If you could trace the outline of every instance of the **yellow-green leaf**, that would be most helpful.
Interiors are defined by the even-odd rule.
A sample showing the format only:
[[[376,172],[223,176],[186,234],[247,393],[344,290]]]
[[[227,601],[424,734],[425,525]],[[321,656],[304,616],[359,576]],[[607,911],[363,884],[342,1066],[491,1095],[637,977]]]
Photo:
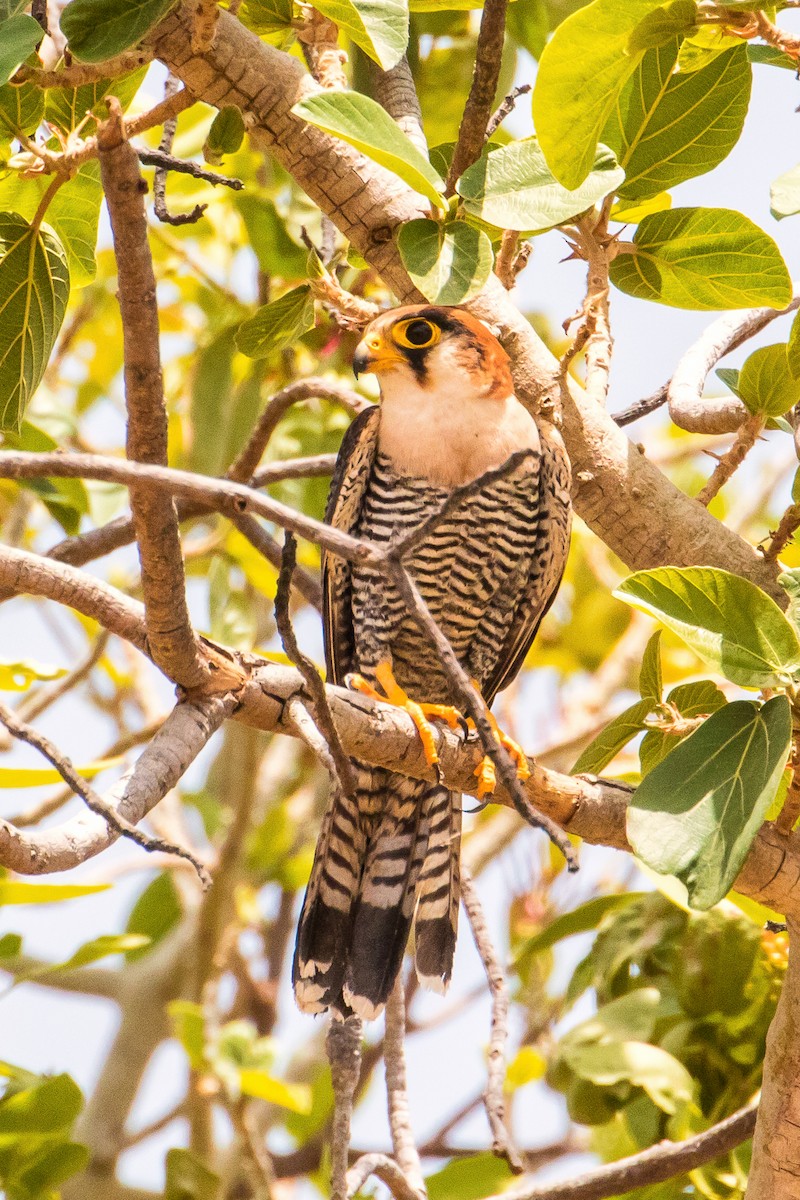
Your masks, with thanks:
[[[22,768],[0,767],[0,789],[40,787],[62,782],[63,778],[59,772],[54,769],[42,768]],[[105,770],[120,765],[124,760],[123,755],[75,766],[75,770],[86,779],[90,779]]]
[[[265,1071],[252,1068],[247,1068],[240,1071],[239,1084],[242,1093],[280,1106],[302,1115],[311,1113],[311,1090],[307,1085],[286,1083],[271,1076]]]
[[[67,674],[66,669],[36,663],[29,660],[0,664],[0,690],[11,691],[27,691],[33,681],[50,681],[62,677]]]
[[[314,323],[314,302],[309,285],[303,285],[292,290],[277,300],[261,307],[252,318],[242,323],[235,336],[236,345],[241,352],[251,358],[263,358],[294,343],[297,339],[312,328]]]
[[[0,904],[39,904],[54,903],[95,894],[109,889],[111,884],[84,885],[74,884],[38,884],[8,879],[0,879]]]
[[[483,287],[491,272],[493,261],[492,247],[487,234],[460,220],[443,225],[435,221],[424,218],[405,223],[398,236],[398,248],[405,267],[415,285],[430,302],[443,305],[458,305],[475,295]]]
[[[350,36],[359,47],[385,70],[389,70],[396,65],[405,52],[408,41],[409,15],[407,0],[317,0],[314,7]]]
[[[60,18],[60,27],[69,44],[70,53],[83,62],[102,62],[137,44],[144,36],[175,4],[176,0],[72,0],[64,9]]]

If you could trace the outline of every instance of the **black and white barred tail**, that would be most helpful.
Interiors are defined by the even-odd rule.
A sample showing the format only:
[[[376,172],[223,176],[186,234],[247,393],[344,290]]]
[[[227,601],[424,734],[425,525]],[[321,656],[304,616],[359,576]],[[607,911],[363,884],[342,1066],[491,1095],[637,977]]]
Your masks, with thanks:
[[[370,1019],[379,1016],[400,969],[413,920],[414,924],[416,967],[422,984],[444,992],[452,973],[458,917],[461,796],[445,789],[361,764],[357,766],[355,795],[348,797],[334,791],[318,841],[313,869],[300,919],[293,966],[293,983],[299,1008],[315,1014],[332,1007]]]

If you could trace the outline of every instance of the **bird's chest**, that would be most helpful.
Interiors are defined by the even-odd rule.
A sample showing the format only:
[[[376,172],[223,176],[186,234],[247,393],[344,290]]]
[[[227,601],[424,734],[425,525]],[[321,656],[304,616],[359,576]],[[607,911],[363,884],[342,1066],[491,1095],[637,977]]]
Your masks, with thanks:
[[[413,538],[403,560],[436,622],[449,639],[460,660],[467,667],[477,639],[501,643],[515,600],[528,573],[534,530],[536,480],[527,472],[520,478],[498,480],[462,497],[424,480],[395,475],[385,457],[379,455],[366,494],[357,533],[383,545]],[[391,581],[375,567],[355,567],[353,577],[353,622],[359,669],[368,676],[380,660],[390,658],[399,683],[420,699],[442,700],[445,683],[433,649]]]

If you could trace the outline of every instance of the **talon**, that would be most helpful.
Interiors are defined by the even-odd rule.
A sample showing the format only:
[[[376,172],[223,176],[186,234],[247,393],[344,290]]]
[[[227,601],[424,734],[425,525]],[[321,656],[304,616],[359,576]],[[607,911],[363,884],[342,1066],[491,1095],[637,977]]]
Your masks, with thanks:
[[[481,800],[485,795],[490,795],[494,792],[496,784],[496,777],[494,765],[489,757],[485,756],[473,773],[478,777],[477,799]]]
[[[349,689],[365,695],[372,699],[386,703],[386,697],[379,692],[362,676],[357,673],[350,673],[345,676],[345,684]]]
[[[438,704],[421,703],[420,707],[424,715],[429,718],[437,718],[445,721],[451,729],[455,729],[464,722],[464,718],[460,711],[453,706]]]
[[[387,661],[383,661],[375,668],[375,677],[386,695],[381,695],[375,688],[360,676],[347,676],[348,685],[385,703],[387,702],[406,711],[414,722],[421,740],[426,760],[429,766],[436,768],[437,782],[441,782],[441,775],[438,765],[438,757],[433,729],[427,717],[427,712],[434,716],[440,716],[449,722],[455,710],[443,705],[421,704],[411,699],[395,679],[391,664]]]

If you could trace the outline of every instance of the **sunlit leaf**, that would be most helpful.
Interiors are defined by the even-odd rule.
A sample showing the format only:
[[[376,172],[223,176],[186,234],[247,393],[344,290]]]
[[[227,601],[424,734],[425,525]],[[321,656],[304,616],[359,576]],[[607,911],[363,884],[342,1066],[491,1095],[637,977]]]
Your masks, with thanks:
[[[787,344],[776,344],[758,348],[746,360],[739,373],[736,392],[750,412],[768,417],[781,416],[800,402],[800,379],[795,378],[789,368],[788,349]]]
[[[311,1090],[307,1085],[286,1083],[273,1077],[263,1070],[245,1068],[240,1072],[239,1085],[242,1093],[282,1107],[301,1114],[308,1114],[311,1110]]]
[[[590,173],[599,141],[618,94],[637,66],[648,45],[669,40],[687,24],[688,9],[683,4],[664,6],[666,20],[659,25],[656,41],[652,40],[655,30],[631,46],[636,30],[653,11],[662,7],[658,0],[596,0],[565,18],[542,53],[533,94],[533,112],[535,128],[546,160],[556,179],[567,189],[576,189]]]
[[[543,1055],[532,1046],[522,1046],[507,1067],[504,1088],[506,1092],[511,1093],[528,1084],[543,1078],[547,1068],[547,1062]]]
[[[800,163],[775,179],[770,186],[770,202],[772,215],[779,220],[783,218],[797,214],[800,210]]]
[[[787,365],[791,374],[795,378],[800,378],[800,312],[797,312],[793,319],[788,342],[786,349],[787,357]]]
[[[661,631],[659,630],[651,636],[645,648],[639,674],[639,689],[641,697],[656,703],[661,701],[663,686],[660,651],[661,651]]]
[[[63,776],[55,769],[43,768],[22,768],[0,767],[0,788],[25,788],[38,787],[63,782]],[[75,766],[75,770],[86,779],[91,779],[103,771],[120,765],[124,760],[124,756],[117,756]]]
[[[751,582],[728,572],[709,567],[665,568],[635,573],[622,582],[614,593],[618,598],[653,616],[675,632],[702,658],[732,682],[751,688],[781,687],[800,672],[800,642],[795,631],[775,602]]]
[[[335,91],[308,97],[294,105],[292,113],[329,133],[346,141],[401,178],[412,188],[428,198],[438,207],[445,205],[442,194],[444,183],[425,157],[402,131],[381,105],[362,94],[351,91]]]
[[[39,884],[7,879],[0,879],[0,904],[44,904],[58,902],[86,896],[109,890],[111,884]]]
[[[751,701],[736,701],[717,711],[646,776],[633,797],[628,812],[628,835],[635,852],[658,873],[677,876],[687,887],[691,905],[698,909],[708,909],[728,894],[778,787],[791,745],[792,728],[790,706],[785,696],[776,696],[761,707]]]
[[[83,62],[102,62],[137,44],[152,27],[173,7],[175,0],[72,0],[64,9],[60,18],[60,27],[69,44],[70,53]]]
[[[493,261],[492,247],[487,235],[462,221],[454,221],[442,226],[434,220],[420,219],[406,223],[401,229],[398,238],[398,247],[403,263],[413,282],[426,299],[436,304],[453,305],[461,304],[481,290],[491,272]]]
[[[104,105],[105,97],[113,95],[119,100],[123,111],[128,108],[148,70],[146,65],[117,79],[106,79],[72,88],[62,87],[48,89],[45,93],[45,117],[48,123],[59,128],[65,135],[81,127],[81,136],[85,138],[96,131],[96,121],[93,116],[87,120],[88,113],[102,116],[105,110]]]
[[[365,53],[385,70],[389,70],[396,65],[405,52],[408,41],[408,30],[409,20],[407,0],[318,0],[314,7],[330,19],[352,39]]]
[[[699,680],[685,684],[679,684],[668,693],[665,703],[678,711],[682,718],[689,720],[700,716],[709,715],[725,705],[727,701],[722,691],[711,680]],[[639,745],[639,751],[642,774],[646,774],[669,753],[688,732],[679,735],[674,732],[668,732],[657,729],[649,729]]]
[[[656,1106],[666,1113],[674,1114],[680,1104],[690,1101],[695,1093],[691,1075],[679,1061],[660,1047],[637,1041],[608,1042],[596,1044],[569,1044],[561,1049],[565,1062],[582,1078],[605,1088],[624,1082],[643,1089]]]
[[[610,216],[612,220],[624,223],[636,224],[653,213],[664,211],[670,209],[672,205],[672,198],[670,193],[662,192],[640,203],[635,202],[618,201],[613,205]]]
[[[595,774],[603,770],[629,741],[645,728],[645,719],[653,708],[653,701],[648,698],[639,701],[625,710],[610,722],[583,751],[571,770],[571,774]]]
[[[792,293],[790,276],[777,245],[767,234],[741,213],[729,209],[683,208],[652,214],[643,220],[635,233],[631,252],[618,255],[611,264],[611,279],[620,290],[636,297],[675,307],[691,309],[734,309],[760,305],[781,308],[789,303]]]
[[[595,897],[574,909],[557,917],[541,931],[524,942],[516,956],[515,963],[520,968],[534,955],[549,949],[565,938],[592,931],[598,927],[606,914],[624,907],[638,899],[643,894],[637,891]]]
[[[127,961],[135,961],[147,953],[149,948],[160,941],[178,922],[182,914],[182,909],[179,897],[170,872],[166,871],[157,876],[144,890],[137,899],[129,915],[125,932],[129,934],[143,935],[148,941],[140,947],[127,949],[126,954]]]
[[[101,935],[83,944],[67,959],[61,963],[47,968],[48,973],[53,971],[73,969],[88,965],[107,957],[142,948],[149,943],[149,938],[136,934],[121,934],[119,935]]]
[[[663,45],[648,50],[618,96],[601,140],[613,150],[626,177],[617,190],[622,201],[647,200],[690,178],[709,172],[724,159],[739,139],[748,107],[751,72],[744,43],[713,58],[703,69],[690,73],[674,73],[680,43],[676,38]]]
[[[167,1010],[172,1023],[174,1035],[180,1042],[185,1051],[191,1068],[196,1071],[202,1071],[207,1066],[205,1048],[205,1023],[202,1006],[193,1002],[182,1000],[175,1000],[168,1003]]]
[[[309,285],[303,285],[285,294],[277,300],[261,307],[254,316],[240,325],[235,338],[238,349],[250,358],[262,358],[294,343],[297,339],[312,328],[314,323],[314,302]]]
[[[438,1171],[428,1176],[425,1180],[428,1200],[477,1200],[505,1189],[514,1178],[507,1163],[501,1158],[488,1152],[461,1159],[454,1159]]]
[[[458,182],[457,189],[467,212],[497,227],[533,232],[544,230],[567,221],[587,209],[619,186],[624,176],[612,153],[599,146],[590,172],[575,190],[568,190],[558,183],[549,169],[536,139],[529,138],[495,149],[491,149],[466,171]]]
[[[27,403],[40,381],[62,322],[69,294],[69,273],[64,249],[55,234],[45,229],[36,230],[21,216],[12,212],[0,213],[0,428],[19,429]]]
[[[19,86],[7,84],[0,88],[0,133],[9,133],[14,134],[23,133],[29,135],[34,133],[43,119],[46,93],[30,82]]]
[[[67,673],[66,669],[37,663],[28,660],[24,661],[0,663],[0,690],[11,691],[26,691],[34,681],[50,681],[62,677]]]
[[[236,153],[242,144],[245,133],[244,120],[240,109],[234,106],[224,106],[215,116],[203,147],[203,155],[207,162],[218,165],[225,156]]]
[[[62,1074],[37,1080],[36,1085],[6,1096],[0,1102],[0,1136],[16,1133],[53,1133],[69,1129],[81,1110],[83,1099],[80,1089],[68,1075]]]

